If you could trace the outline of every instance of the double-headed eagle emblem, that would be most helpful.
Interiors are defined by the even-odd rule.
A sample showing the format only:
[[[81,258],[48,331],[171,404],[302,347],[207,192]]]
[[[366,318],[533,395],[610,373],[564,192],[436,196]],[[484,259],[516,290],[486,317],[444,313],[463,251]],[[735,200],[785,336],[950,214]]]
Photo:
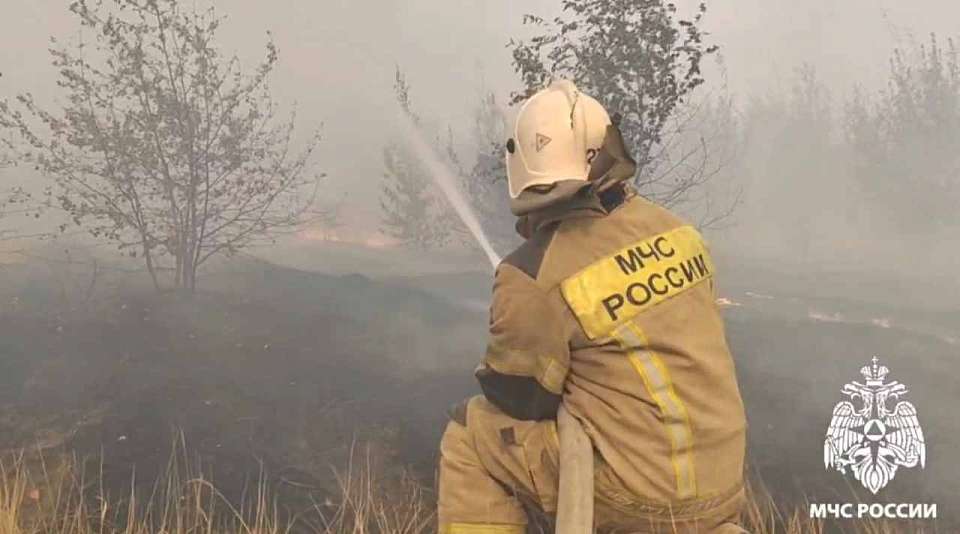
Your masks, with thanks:
[[[923,434],[914,405],[907,401],[900,400],[908,391],[904,385],[896,381],[883,382],[890,369],[880,365],[878,358],[874,357],[871,364],[860,369],[866,383],[852,382],[843,386],[842,393],[850,399],[836,403],[824,443],[824,462],[827,469],[833,467],[845,475],[849,470],[861,484],[875,494],[892,480],[899,467],[912,468],[918,465],[923,468],[925,464],[925,444]],[[887,406],[897,400],[891,412]],[[862,406],[858,409],[852,401],[858,401]]]

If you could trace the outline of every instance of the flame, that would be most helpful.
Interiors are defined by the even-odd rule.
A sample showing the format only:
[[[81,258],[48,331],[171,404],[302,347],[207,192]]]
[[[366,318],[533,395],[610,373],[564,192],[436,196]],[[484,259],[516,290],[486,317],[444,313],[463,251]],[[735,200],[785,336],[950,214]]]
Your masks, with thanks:
[[[307,241],[357,245],[369,248],[382,249],[389,248],[400,244],[395,240],[379,233],[369,233],[353,231],[349,232],[344,232],[338,229],[322,228],[312,228],[301,231],[297,236],[299,239]]]

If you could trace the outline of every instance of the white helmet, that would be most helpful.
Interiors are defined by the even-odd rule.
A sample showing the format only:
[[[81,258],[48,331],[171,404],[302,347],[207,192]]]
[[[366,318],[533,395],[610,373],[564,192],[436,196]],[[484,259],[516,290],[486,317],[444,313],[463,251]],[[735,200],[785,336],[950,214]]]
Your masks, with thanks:
[[[611,122],[609,115],[600,103],[593,98],[580,92],[571,81],[561,80],[540,91],[527,100],[518,112],[512,138],[506,142],[506,162],[510,196],[515,199],[526,189],[538,185],[548,185],[570,180],[588,181],[591,162],[602,146],[607,129]]]

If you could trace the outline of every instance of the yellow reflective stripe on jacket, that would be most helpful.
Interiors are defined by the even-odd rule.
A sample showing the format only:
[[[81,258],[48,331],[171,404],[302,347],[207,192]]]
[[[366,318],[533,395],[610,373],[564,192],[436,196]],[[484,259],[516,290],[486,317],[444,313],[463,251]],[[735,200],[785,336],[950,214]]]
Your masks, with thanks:
[[[646,389],[660,410],[672,447],[671,460],[675,472],[678,498],[695,497],[697,492],[695,472],[692,454],[693,444],[692,432],[686,408],[674,389],[668,368],[654,351],[636,349],[640,347],[648,346],[644,333],[635,323],[630,322],[617,329],[613,336],[628,353],[628,357],[633,367],[641,377]]]
[[[524,534],[526,530],[525,525],[503,524],[467,523],[449,523],[451,524],[442,525],[439,529],[440,534]]]
[[[619,326],[626,323],[642,312],[709,279],[714,271],[714,265],[701,235],[693,226],[682,226],[637,242],[592,264],[562,283],[561,290],[564,298],[574,313],[589,338],[596,339],[607,335]]]

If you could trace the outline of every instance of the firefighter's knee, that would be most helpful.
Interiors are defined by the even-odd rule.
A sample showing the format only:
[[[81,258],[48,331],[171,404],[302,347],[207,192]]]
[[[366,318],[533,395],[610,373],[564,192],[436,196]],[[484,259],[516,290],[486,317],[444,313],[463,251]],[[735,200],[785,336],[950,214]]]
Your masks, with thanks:
[[[486,469],[476,446],[477,437],[472,433],[484,425],[470,424],[466,418],[458,415],[448,423],[441,440],[439,470],[438,518],[441,532],[451,534],[522,534],[526,518],[518,502]],[[469,409],[469,402],[463,405]]]

